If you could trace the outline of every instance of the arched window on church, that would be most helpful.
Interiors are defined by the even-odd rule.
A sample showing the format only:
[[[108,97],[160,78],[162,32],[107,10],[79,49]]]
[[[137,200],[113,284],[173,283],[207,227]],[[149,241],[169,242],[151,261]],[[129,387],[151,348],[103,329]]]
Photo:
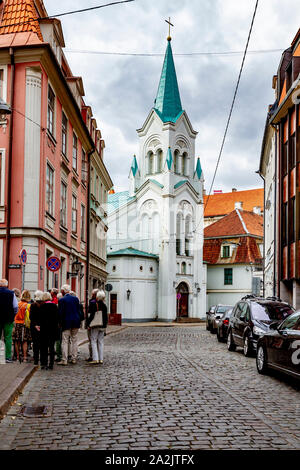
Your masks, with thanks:
[[[186,262],[183,262],[181,266],[181,274],[186,274]]]
[[[158,150],[157,155],[157,170],[158,172],[162,172],[163,168],[163,154],[162,150]]]
[[[160,224],[159,215],[156,211],[152,216],[152,234],[153,246],[152,250],[154,254],[158,254],[159,253],[159,249],[160,229]]]
[[[181,214],[177,214],[176,223],[176,253],[177,255],[181,255],[181,222],[182,216]]]
[[[174,173],[179,173],[179,151],[177,150],[175,150],[174,155]]]
[[[154,172],[154,155],[152,151],[149,151],[147,155],[148,165],[148,174],[153,174]]]
[[[182,158],[182,175],[189,176],[188,173],[188,156],[186,152],[184,152]]]
[[[192,216],[188,215],[185,220],[185,252],[186,256],[192,256],[191,249],[191,240],[190,242],[191,234],[191,228],[192,230],[191,223],[192,225],[191,217]]]
[[[148,250],[150,234],[149,225],[149,217],[147,214],[143,214],[142,218],[141,219],[141,250],[147,252]]]

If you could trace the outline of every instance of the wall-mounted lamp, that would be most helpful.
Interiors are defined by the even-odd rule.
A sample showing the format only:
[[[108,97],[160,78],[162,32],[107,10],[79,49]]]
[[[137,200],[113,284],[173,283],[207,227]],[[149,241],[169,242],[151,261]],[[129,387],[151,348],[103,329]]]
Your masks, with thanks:
[[[80,272],[80,278],[81,280],[84,276],[85,275],[81,273],[82,269],[85,266],[78,260],[78,256],[72,264],[72,272],[67,272],[67,279],[69,279],[71,277],[77,277],[79,274]]]
[[[129,288],[127,291],[127,300],[129,300],[131,292],[131,291]]]

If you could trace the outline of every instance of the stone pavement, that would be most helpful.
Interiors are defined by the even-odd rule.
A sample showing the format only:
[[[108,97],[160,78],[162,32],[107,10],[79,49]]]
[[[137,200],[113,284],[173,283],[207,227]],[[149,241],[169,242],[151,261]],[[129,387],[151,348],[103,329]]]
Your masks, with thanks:
[[[1,440],[0,449],[22,450],[29,449],[69,450],[94,449],[114,450],[223,449],[259,450],[300,449],[300,415],[299,384],[276,374],[261,376],[257,373],[254,358],[245,358],[241,351],[228,352],[225,344],[218,343],[215,336],[205,331],[205,326],[186,326],[165,325],[154,328],[131,325],[119,333],[105,337],[104,366],[90,366],[84,360],[88,352],[87,344],[82,345],[79,363],[65,367],[57,367],[52,371],[37,370],[16,403],[0,423],[0,434],[6,438]],[[48,405],[51,415],[43,418],[26,418],[20,415],[20,405]]]
[[[10,406],[22,391],[24,387],[38,368],[33,365],[32,358],[29,358],[30,363],[19,363],[15,362],[12,364],[0,364],[0,420],[5,414]],[[88,342],[87,335],[87,330],[81,329],[78,334],[79,346],[80,346]],[[120,331],[127,326],[111,326],[109,325],[107,329],[107,334],[111,334]]]

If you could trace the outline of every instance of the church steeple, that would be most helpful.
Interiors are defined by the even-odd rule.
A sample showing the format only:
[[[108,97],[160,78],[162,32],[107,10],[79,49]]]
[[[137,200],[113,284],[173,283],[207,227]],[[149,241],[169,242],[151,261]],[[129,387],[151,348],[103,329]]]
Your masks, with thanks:
[[[183,112],[178,85],[171,44],[171,39],[169,35],[168,39],[168,43],[161,75],[157,94],[154,107],[155,110],[163,122],[176,122],[179,117]]]

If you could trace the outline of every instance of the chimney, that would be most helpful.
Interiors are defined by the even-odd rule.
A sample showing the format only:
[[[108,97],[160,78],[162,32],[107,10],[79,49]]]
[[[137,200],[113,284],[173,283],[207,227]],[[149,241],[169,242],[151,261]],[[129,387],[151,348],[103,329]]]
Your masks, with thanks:
[[[243,210],[243,202],[241,201],[237,202],[235,202],[235,209]]]
[[[261,212],[261,207],[259,206],[255,206],[253,209],[253,213],[258,215],[262,215]]]
[[[232,192],[237,192],[237,189],[236,188],[232,188]]]

